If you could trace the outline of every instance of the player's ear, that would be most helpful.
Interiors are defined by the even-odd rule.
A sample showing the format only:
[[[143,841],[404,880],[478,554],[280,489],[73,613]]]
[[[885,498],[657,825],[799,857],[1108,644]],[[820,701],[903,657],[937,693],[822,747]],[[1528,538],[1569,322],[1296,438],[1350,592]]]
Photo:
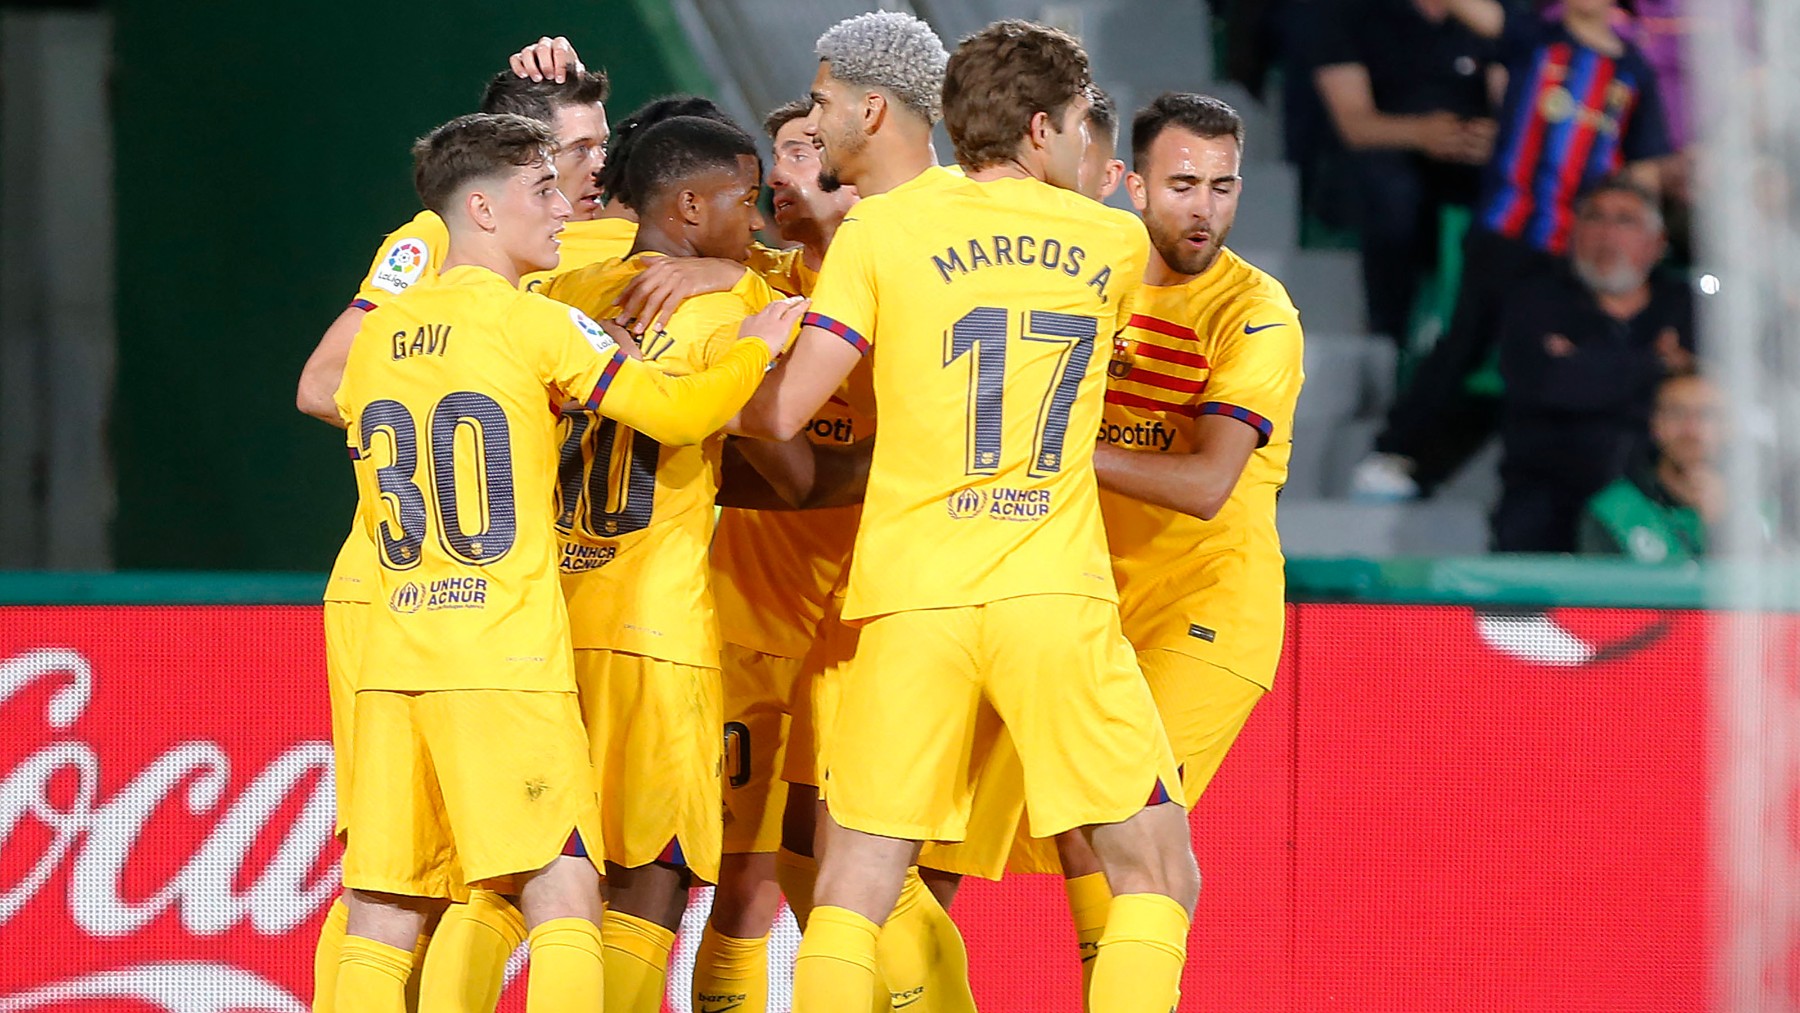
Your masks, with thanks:
[[[1026,139],[1031,147],[1040,149],[1046,147],[1051,133],[1055,131],[1057,125],[1048,112],[1040,111],[1033,114],[1029,122],[1026,135]]]
[[[702,216],[701,205],[703,203],[699,194],[692,190],[684,189],[679,192],[677,200],[677,211],[685,225],[696,226],[700,224]]]
[[[1131,172],[1125,175],[1125,183],[1132,205],[1140,212],[1147,210],[1147,189],[1145,180],[1139,173]]]
[[[479,189],[472,189],[466,193],[464,200],[466,210],[470,219],[479,227],[485,231],[493,231],[495,226],[495,217],[493,204],[488,194]]]
[[[865,93],[862,112],[862,124],[865,134],[874,134],[886,116],[888,103],[886,97],[877,91],[870,91]]]
[[[1100,195],[1103,200],[1116,192],[1121,184],[1125,171],[1124,161],[1114,158],[1107,162],[1100,190]]]

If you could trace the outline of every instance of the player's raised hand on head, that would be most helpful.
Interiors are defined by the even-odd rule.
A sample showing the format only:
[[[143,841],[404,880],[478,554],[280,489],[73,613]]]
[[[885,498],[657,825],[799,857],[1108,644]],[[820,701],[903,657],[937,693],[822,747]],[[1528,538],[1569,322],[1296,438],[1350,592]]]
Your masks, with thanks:
[[[810,300],[797,296],[774,302],[746,318],[740,326],[739,333],[740,338],[759,338],[768,344],[773,355],[779,355],[797,334],[803,317],[810,304]]]
[[[515,75],[535,81],[552,80],[558,83],[564,82],[569,71],[579,72],[585,69],[570,41],[564,36],[550,37],[546,36],[525,47],[508,60]]]
[[[654,257],[642,272],[630,280],[618,298],[621,310],[618,316],[634,333],[643,334],[665,329],[671,316],[685,299],[700,294],[728,291],[743,277],[747,269],[735,261],[713,258],[686,258]]]

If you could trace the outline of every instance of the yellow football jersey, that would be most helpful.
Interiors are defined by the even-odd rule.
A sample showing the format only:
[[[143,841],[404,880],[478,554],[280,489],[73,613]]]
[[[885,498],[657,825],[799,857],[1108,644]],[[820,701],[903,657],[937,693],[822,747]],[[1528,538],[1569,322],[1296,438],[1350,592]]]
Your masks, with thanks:
[[[634,243],[637,227],[636,222],[620,218],[603,218],[581,221],[567,221],[558,236],[560,243],[560,262],[551,270],[527,274],[520,280],[527,291],[540,291],[551,278],[591,265],[626,257]]]
[[[713,532],[723,434],[715,434],[697,446],[669,447],[644,434],[584,411],[564,413],[557,521],[563,540],[560,565],[576,648],[622,651],[691,666],[719,668],[720,637],[706,555]],[[672,376],[689,374],[711,366],[735,343],[742,320],[778,297],[760,282],[748,298],[740,288],[692,297],[678,307],[666,330],[646,337],[641,344],[644,359]],[[657,254],[646,253],[561,275],[544,288],[548,296],[598,316],[612,316],[617,295]]]
[[[444,273],[435,284],[404,292],[368,314],[354,340],[337,397],[358,479],[362,515],[379,560],[362,655],[359,688],[392,690],[493,689],[573,690],[567,615],[555,581],[557,548],[554,523],[559,405],[572,401],[642,428],[677,434],[696,424],[721,425],[755,390],[769,357],[761,341],[741,341],[714,359],[722,368],[678,381],[628,357],[581,311],[515,288],[483,267],[461,266]]]
[[[862,510],[860,504],[841,507],[802,511],[722,510],[712,545],[712,561],[720,623],[725,641],[775,656],[799,659],[809,650],[829,598],[844,576]],[[843,397],[834,396],[808,423],[805,434],[816,446],[845,447],[874,433],[873,419],[852,407]]]
[[[1088,435],[1100,425],[1108,342],[1121,326],[1149,254],[1147,234],[1138,218],[1030,178],[975,182],[935,168],[887,193],[865,199],[852,209],[835,235],[813,294],[808,323],[831,331],[861,350],[873,349],[873,389],[882,435],[877,442],[849,580],[845,617],[859,619],[904,610],[978,604],[1018,595],[1067,593],[1112,600],[1116,595],[1101,525]]]
[[[1295,406],[1303,380],[1301,324],[1284,286],[1226,249],[1205,273],[1178,287],[1144,286],[1126,329],[1115,342],[1100,440],[1140,453],[1192,453],[1197,417],[1216,413],[1240,420],[1260,433],[1259,443],[1218,516],[1208,521],[1103,490],[1101,498],[1126,635],[1138,650],[1169,649],[1214,663],[1267,689],[1272,683],[1281,650],[1284,620],[1284,565],[1276,527],[1276,499],[1287,478]]]
[[[449,237],[446,225],[435,212],[423,210],[405,225],[393,231],[382,243],[350,306],[368,310],[415,285],[429,283],[437,278],[447,250]]]

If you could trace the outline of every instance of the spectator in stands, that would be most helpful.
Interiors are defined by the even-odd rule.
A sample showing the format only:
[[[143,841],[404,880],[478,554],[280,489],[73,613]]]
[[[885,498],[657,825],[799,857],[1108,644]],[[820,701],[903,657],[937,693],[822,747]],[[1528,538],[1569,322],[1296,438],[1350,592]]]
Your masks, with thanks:
[[[1466,250],[1459,295],[1450,326],[1394,405],[1372,455],[1357,467],[1352,491],[1365,498],[1408,498],[1430,490],[1459,467],[1492,433],[1500,406],[1491,398],[1468,395],[1465,384],[1492,356],[1503,308],[1524,280],[1553,271],[1566,252],[1577,193],[1622,170],[1648,188],[1657,186],[1659,161],[1671,152],[1654,74],[1642,54],[1614,31],[1617,0],[1568,0],[1558,21],[1548,22],[1506,9],[1498,0],[1448,0],[1451,12],[1478,33],[1498,39],[1508,79],[1495,155],[1487,167]]]
[[[1652,274],[1665,249],[1663,226],[1655,199],[1635,184],[1622,180],[1603,183],[1581,199],[1573,228],[1569,267],[1524,283],[1505,303],[1500,328],[1500,365],[1505,384],[1502,418],[1501,499],[1493,518],[1493,544],[1496,551],[1574,552],[1577,523],[1586,501],[1625,472],[1634,455],[1644,451],[1656,388],[1666,375],[1693,369],[1693,306],[1690,287],[1681,280]]]
[[[1668,377],[1658,389],[1649,429],[1656,452],[1593,497],[1583,511],[1578,534],[1578,550],[1587,554],[1622,555],[1645,563],[1678,562],[1706,555],[1707,528],[1721,520],[1724,488],[1716,461],[1720,442],[1717,389],[1699,374],[1687,373]]]
[[[1404,347],[1421,276],[1436,267],[1440,210],[1447,205],[1471,205],[1477,196],[1481,169],[1490,160],[1497,131],[1489,80],[1497,45],[1449,15],[1449,0],[1331,0],[1321,10],[1316,42],[1314,81],[1348,156],[1358,199],[1364,289],[1370,328]]]

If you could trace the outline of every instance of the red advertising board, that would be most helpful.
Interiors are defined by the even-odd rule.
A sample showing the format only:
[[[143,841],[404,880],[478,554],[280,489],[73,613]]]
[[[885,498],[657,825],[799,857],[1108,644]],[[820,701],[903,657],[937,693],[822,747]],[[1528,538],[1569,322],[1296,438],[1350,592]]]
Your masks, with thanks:
[[[1491,613],[1456,607],[1290,605],[1288,646],[1277,688],[1261,705],[1192,820],[1205,884],[1190,943],[1182,1009],[1439,1011],[1445,1009],[1669,1010],[1705,1008],[1714,934],[1707,832],[1707,620],[1699,613],[1594,609]],[[304,1010],[310,997],[311,957],[318,921],[336,889],[319,609],[307,607],[0,607],[0,949],[0,1010]],[[1079,1010],[1073,944],[1058,880],[1028,876],[999,884],[968,882],[954,909],[967,937],[977,1001],[989,1011]],[[785,998],[786,969],[776,968],[774,994]],[[670,988],[678,997],[687,976],[676,967]]]

